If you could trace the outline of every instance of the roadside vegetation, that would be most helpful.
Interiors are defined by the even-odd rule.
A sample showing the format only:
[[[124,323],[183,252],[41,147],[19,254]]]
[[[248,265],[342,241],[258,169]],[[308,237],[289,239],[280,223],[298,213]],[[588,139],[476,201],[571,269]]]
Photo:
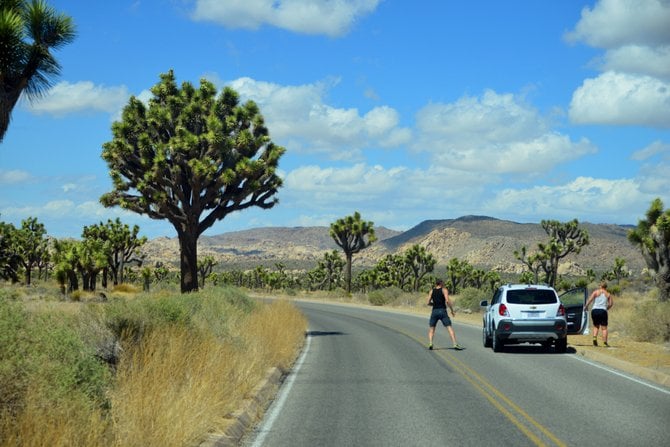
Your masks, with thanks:
[[[6,285],[0,289],[0,446],[34,445],[65,446],[174,446],[197,445],[210,432],[223,432],[230,416],[272,367],[287,369],[292,363],[304,339],[306,320],[286,299],[264,304],[253,300],[240,290],[230,287],[214,288],[191,294],[162,290],[151,294],[139,293],[127,286],[112,290],[104,303],[93,294],[82,294],[79,301],[64,300],[43,286],[28,289]]]

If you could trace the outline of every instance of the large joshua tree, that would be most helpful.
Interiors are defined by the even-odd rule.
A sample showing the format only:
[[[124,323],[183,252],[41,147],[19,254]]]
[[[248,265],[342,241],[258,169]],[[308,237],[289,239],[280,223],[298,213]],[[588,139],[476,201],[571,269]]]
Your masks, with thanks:
[[[664,206],[660,198],[656,198],[652,202],[644,220],[639,220],[637,227],[627,233],[629,241],[640,248],[643,257],[649,269],[655,272],[655,280],[659,290],[659,301],[670,301],[670,209],[663,210]]]
[[[346,271],[345,276],[347,292],[351,292],[351,282],[352,260],[353,254],[357,253],[368,246],[377,239],[374,233],[373,222],[368,222],[361,220],[361,216],[359,212],[355,212],[353,216],[350,216],[340,219],[330,225],[330,234],[334,241],[344,251],[346,259]]]
[[[58,13],[44,1],[40,0],[27,1],[23,0],[1,0],[0,5],[0,141],[1,143],[9,126],[12,110],[23,92],[29,101],[39,98],[50,88],[53,79],[60,74],[60,65],[51,53],[51,49],[57,49],[73,41],[76,35],[74,25],[71,18],[63,14]]]
[[[240,105],[238,94],[230,88],[224,88],[218,96],[215,86],[207,80],[201,80],[199,89],[186,81],[178,88],[173,71],[160,75],[160,82],[151,89],[153,96],[146,105],[133,96],[123,111],[122,119],[112,125],[113,139],[103,145],[102,157],[109,166],[114,190],[101,196],[101,202],[106,206],[118,206],[157,219],[167,219],[176,230],[180,246],[181,292],[198,290],[197,240],[206,229],[232,212],[246,209],[250,207],[270,208],[277,203],[275,195],[282,182],[275,172],[284,149],[272,143],[258,106],[250,101]]]

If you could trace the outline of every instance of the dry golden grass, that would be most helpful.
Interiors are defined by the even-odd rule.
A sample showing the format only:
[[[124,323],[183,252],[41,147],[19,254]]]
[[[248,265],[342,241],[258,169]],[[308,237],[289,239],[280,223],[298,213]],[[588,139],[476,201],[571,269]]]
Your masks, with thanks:
[[[307,325],[304,316],[288,301],[280,300],[266,305],[261,305],[249,314],[243,312],[230,316],[228,335],[224,340],[210,332],[175,326],[160,327],[146,334],[139,345],[126,345],[117,369],[114,385],[108,393],[110,407],[108,411],[90,407],[89,402],[65,401],[58,404],[46,403],[39,391],[28,395],[20,408],[13,408],[13,414],[0,414],[0,446],[124,446],[163,447],[197,445],[210,432],[221,432],[230,422],[226,419],[238,408],[271,367],[287,368],[295,359],[303,341]],[[67,303],[68,312],[76,312],[80,303]],[[48,312],[52,303],[33,311]]]
[[[180,446],[196,444],[207,432],[220,431],[227,425],[225,419],[239,407],[250,391],[264,376],[271,366],[287,367],[293,361],[304,338],[306,320],[288,301],[278,301],[271,304],[262,306],[248,317],[237,322],[237,336],[234,342],[224,343],[210,335],[195,336],[187,331],[175,329],[154,332],[133,352],[123,360],[118,372],[117,385],[112,393],[112,415],[114,423],[115,446]]]

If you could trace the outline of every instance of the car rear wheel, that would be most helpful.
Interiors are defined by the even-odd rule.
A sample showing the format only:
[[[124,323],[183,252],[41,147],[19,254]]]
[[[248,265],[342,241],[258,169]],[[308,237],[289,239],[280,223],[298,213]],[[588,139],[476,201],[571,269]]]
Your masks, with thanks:
[[[483,346],[486,348],[488,348],[492,346],[492,337],[488,335],[485,326],[482,331],[483,339]]]
[[[492,340],[492,348],[494,352],[502,352],[503,348],[503,343],[501,339],[493,333]]]
[[[567,338],[557,339],[555,343],[555,349],[557,353],[565,353],[567,350]]]

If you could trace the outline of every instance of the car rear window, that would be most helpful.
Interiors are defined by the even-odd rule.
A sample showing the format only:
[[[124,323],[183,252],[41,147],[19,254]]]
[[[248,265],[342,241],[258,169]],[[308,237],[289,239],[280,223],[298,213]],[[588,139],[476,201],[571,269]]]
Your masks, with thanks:
[[[508,290],[507,295],[507,302],[513,304],[552,304],[558,301],[556,295],[553,291],[544,289],[540,290],[534,289],[525,289],[521,290]]]

